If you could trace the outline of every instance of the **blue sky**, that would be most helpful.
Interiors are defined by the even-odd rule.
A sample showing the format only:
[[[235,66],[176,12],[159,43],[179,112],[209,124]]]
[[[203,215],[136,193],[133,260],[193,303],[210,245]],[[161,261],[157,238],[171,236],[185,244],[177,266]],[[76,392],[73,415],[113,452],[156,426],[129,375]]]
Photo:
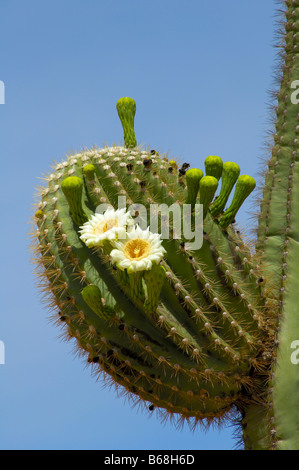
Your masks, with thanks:
[[[138,142],[190,162],[192,166],[202,167],[205,157],[212,154],[240,163],[242,172],[258,177],[268,123],[268,91],[273,85],[275,14],[277,6],[273,0],[188,0],[184,2],[176,0],[43,0],[0,0],[0,36],[1,48],[0,79],[5,83],[6,103],[0,106],[1,198],[2,203],[0,340],[5,343],[6,365],[0,365],[0,449],[232,449],[235,444],[232,429],[189,432],[188,427],[178,431],[171,424],[163,425],[153,416],[144,415],[111,390],[104,388],[73,354],[73,345],[59,340],[60,332],[49,321],[49,314],[41,302],[35,283],[28,246],[33,197],[41,175],[48,172],[53,160],[60,160],[71,150],[122,142],[122,131],[115,107],[116,101],[123,96],[130,96],[137,101],[135,128]],[[249,225],[247,211],[253,207],[247,202],[239,214],[238,223]]]

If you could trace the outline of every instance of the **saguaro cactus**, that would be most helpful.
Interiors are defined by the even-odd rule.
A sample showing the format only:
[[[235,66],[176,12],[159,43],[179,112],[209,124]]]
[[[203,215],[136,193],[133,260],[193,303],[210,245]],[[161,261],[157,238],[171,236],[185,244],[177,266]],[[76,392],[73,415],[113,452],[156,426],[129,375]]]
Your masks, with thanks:
[[[238,417],[245,449],[299,449],[299,368],[290,361],[292,343],[299,339],[298,280],[299,237],[296,216],[299,212],[298,107],[292,98],[293,84],[299,77],[299,0],[286,2],[281,86],[278,96],[276,130],[261,203],[256,246],[247,245],[235,225],[236,215],[243,202],[256,187],[252,176],[244,175],[236,162],[223,162],[219,156],[207,156],[203,169],[190,168],[152,150],[145,150],[137,145],[134,129],[135,103],[131,98],[121,98],[116,105],[123,127],[125,145],[91,149],[74,155],[55,165],[46,185],[39,190],[39,202],[34,216],[35,258],[42,287],[58,322],[64,325],[66,337],[75,339],[78,349],[97,370],[107,375],[133,398],[159,413],[192,424],[217,422]],[[198,236],[198,206],[202,209],[202,246],[193,247],[188,236],[177,229],[177,221],[186,222],[183,207],[191,208],[189,229]],[[169,238],[160,234],[168,228]],[[164,208],[171,208],[171,217]]]

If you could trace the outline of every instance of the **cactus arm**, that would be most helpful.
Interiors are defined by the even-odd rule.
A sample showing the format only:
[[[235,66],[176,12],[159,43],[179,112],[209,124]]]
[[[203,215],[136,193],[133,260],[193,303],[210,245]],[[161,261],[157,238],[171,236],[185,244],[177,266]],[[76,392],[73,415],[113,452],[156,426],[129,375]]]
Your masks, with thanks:
[[[277,329],[275,345],[275,358],[271,378],[269,400],[273,403],[272,424],[272,432],[276,435],[279,449],[299,449],[299,417],[298,413],[299,397],[299,367],[291,362],[291,343],[299,339],[298,293],[298,280],[299,232],[298,228],[299,198],[298,190],[299,186],[298,135],[298,104],[294,104],[291,99],[293,91],[292,83],[299,78],[299,56],[295,49],[299,47],[299,1],[286,1],[286,14],[282,76],[280,90],[278,95],[276,127],[272,156],[269,162],[260,214],[257,248],[261,251],[263,271],[266,281],[266,288],[271,289],[279,305],[279,313],[277,317]]]
[[[57,167],[56,172],[49,176],[49,186],[45,190],[35,218],[38,226],[38,251],[41,255],[39,262],[43,269],[60,312],[59,319],[66,323],[69,337],[76,338],[79,348],[87,351],[89,362],[97,365],[128,391],[170,413],[175,411],[185,418],[206,419],[221,419],[240,398],[242,388],[254,386],[248,378],[248,371],[254,364],[254,358],[260,348],[255,328],[245,331],[252,321],[253,311],[248,311],[247,303],[225,282],[221,282],[217,273],[214,253],[210,248],[209,234],[199,253],[190,253],[175,239],[164,240],[168,258],[163,265],[166,277],[159,297],[152,275],[144,276],[145,285],[129,274],[114,270],[105,254],[105,249],[89,248],[79,239],[78,224],[94,213],[99,201],[116,206],[119,195],[125,195],[130,200],[148,205],[150,201],[168,201],[170,205],[176,201],[183,203],[188,197],[183,175],[168,171],[174,166],[164,158],[153,156],[150,166],[148,152],[142,153],[137,150],[113,149],[85,152]],[[230,252],[232,241],[228,241],[227,235],[215,225],[226,251]],[[228,256],[226,262],[233,272],[235,259]],[[234,273],[238,279],[238,268]],[[72,194],[68,190],[70,185]]]

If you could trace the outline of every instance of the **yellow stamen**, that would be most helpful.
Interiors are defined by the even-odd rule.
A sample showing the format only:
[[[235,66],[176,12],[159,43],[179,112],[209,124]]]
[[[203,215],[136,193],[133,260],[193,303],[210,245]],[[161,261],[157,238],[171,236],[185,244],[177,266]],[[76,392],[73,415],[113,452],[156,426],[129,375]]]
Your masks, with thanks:
[[[101,222],[94,227],[93,229],[93,233],[96,235],[100,235],[106,232],[114,227],[117,227],[118,225],[118,219],[115,218],[111,219],[107,220],[109,221]]]
[[[124,250],[123,250],[125,255],[128,259],[135,260],[139,260],[144,258],[147,257],[150,251],[150,244],[147,240],[141,239],[136,239],[128,241],[125,245]]]

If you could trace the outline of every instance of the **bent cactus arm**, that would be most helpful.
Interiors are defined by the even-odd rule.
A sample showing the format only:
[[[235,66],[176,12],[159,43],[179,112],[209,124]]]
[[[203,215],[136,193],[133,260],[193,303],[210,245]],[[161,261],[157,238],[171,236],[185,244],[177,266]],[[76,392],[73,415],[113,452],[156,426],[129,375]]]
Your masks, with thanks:
[[[235,226],[235,219],[242,204],[255,188],[255,180],[248,175],[243,175],[237,162],[224,162],[217,156],[206,157],[203,169],[191,168],[153,150],[144,150],[137,144],[134,129],[135,101],[128,97],[118,100],[117,110],[123,126],[125,146],[96,148],[78,153],[55,165],[39,193],[39,202],[34,218],[35,260],[42,289],[58,323],[63,324],[66,336],[75,340],[79,351],[96,370],[105,374],[132,398],[163,416],[176,417],[179,423],[186,420],[193,426],[199,423],[207,424],[241,416],[244,446],[248,449],[298,448],[298,370],[290,362],[290,343],[299,331],[296,310],[296,256],[299,242],[295,217],[299,200],[296,195],[297,161],[298,108],[290,102],[291,82],[296,79],[298,57],[294,52],[299,15],[298,0],[287,2],[285,65],[277,111],[277,130],[261,207],[257,245],[255,250],[244,241]],[[202,246],[193,249],[185,232],[178,231],[177,222],[185,223],[184,208],[187,204],[191,209],[190,230],[198,234],[198,207],[202,207],[203,227]]]

